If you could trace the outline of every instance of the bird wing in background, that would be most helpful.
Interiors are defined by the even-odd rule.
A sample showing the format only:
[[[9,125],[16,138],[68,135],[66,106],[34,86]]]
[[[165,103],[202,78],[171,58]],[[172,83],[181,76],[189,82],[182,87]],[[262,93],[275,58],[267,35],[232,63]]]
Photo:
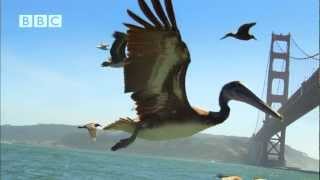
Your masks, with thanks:
[[[85,125],[86,126],[90,136],[92,139],[92,140],[96,141],[96,130],[97,132],[95,125],[95,123],[87,123],[89,124]]]
[[[108,50],[109,45],[102,43],[100,43],[97,47],[96,45],[97,48],[105,51]]]
[[[251,27],[257,24],[254,22],[253,23],[249,23],[241,25],[238,30],[239,33],[248,33]]]
[[[89,133],[91,138],[92,138],[92,140],[96,141],[96,132],[97,132],[96,128],[88,128]]]
[[[112,60],[113,63],[118,63],[124,61],[124,60],[126,57],[126,53],[127,35],[124,33],[116,31],[117,32],[114,32],[113,36],[115,39],[111,47],[110,52],[110,53]]]
[[[168,116],[172,112],[182,111],[190,107],[185,94],[185,77],[188,65],[190,61],[187,47],[181,39],[180,34],[177,28],[176,22],[171,0],[165,0],[165,5],[168,16],[167,18],[159,0],[152,0],[152,4],[156,13],[158,18],[152,12],[144,0],[139,0],[139,4],[141,9],[147,18],[151,23],[144,20],[129,10],[128,15],[143,27],[130,24],[125,24],[128,28],[127,33],[128,45],[127,43],[128,53],[128,64],[124,67],[125,85],[125,92],[133,92],[131,97],[136,103],[137,107],[136,109],[140,120],[149,119],[160,119]]]

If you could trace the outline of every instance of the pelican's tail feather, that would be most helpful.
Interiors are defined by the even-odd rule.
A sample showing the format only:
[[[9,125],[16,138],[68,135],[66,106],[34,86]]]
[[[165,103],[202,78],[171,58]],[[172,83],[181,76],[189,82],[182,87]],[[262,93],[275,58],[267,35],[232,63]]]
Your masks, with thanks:
[[[117,130],[124,131],[129,133],[133,133],[136,126],[136,122],[133,120],[129,118],[120,118],[119,120],[109,125],[104,127],[103,130]]]

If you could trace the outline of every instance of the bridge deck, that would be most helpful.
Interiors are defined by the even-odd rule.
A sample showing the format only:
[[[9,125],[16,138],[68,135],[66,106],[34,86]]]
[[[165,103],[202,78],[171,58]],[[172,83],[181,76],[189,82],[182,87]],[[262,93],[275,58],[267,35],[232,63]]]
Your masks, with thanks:
[[[263,140],[267,139],[271,137],[281,130],[281,126],[287,126],[289,125],[319,105],[320,101],[320,73],[319,67],[308,80],[302,83],[301,87],[292,95],[289,99],[278,111],[282,114],[284,118],[281,124],[280,121],[273,119],[267,122],[265,122],[263,126],[256,135],[256,138]]]

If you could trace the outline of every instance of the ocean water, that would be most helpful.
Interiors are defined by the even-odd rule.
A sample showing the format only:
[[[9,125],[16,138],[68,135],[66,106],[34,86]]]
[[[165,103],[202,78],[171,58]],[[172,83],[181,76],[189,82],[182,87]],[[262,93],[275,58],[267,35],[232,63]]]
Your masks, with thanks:
[[[180,160],[174,159],[125,154],[120,152],[107,152],[86,151],[70,149],[40,147],[28,145],[12,144],[1,144],[1,180],[22,180],[26,179],[35,180],[119,180],[125,179],[126,180],[176,180],[174,179],[183,180],[213,180],[218,173],[238,175],[242,176],[246,180],[250,180],[255,176],[263,177],[269,180],[318,180],[320,175],[294,171],[290,171],[273,169],[261,168],[236,164],[214,163],[203,161]]]

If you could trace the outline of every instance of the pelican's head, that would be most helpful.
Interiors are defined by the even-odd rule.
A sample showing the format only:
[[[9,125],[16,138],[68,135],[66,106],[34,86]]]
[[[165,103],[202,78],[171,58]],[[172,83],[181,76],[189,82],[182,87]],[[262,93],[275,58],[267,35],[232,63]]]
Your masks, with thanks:
[[[251,91],[240,82],[238,81],[234,81],[232,82],[227,84],[223,87],[222,92],[220,99],[220,103],[226,103],[231,100],[237,100],[251,105],[255,107],[268,114],[269,114],[278,119],[282,119],[281,115],[273,110],[267,105]]]
[[[107,67],[111,65],[112,63],[109,61],[105,61],[100,65],[103,67]]]
[[[93,125],[96,127],[102,127],[100,124],[96,123]]]

